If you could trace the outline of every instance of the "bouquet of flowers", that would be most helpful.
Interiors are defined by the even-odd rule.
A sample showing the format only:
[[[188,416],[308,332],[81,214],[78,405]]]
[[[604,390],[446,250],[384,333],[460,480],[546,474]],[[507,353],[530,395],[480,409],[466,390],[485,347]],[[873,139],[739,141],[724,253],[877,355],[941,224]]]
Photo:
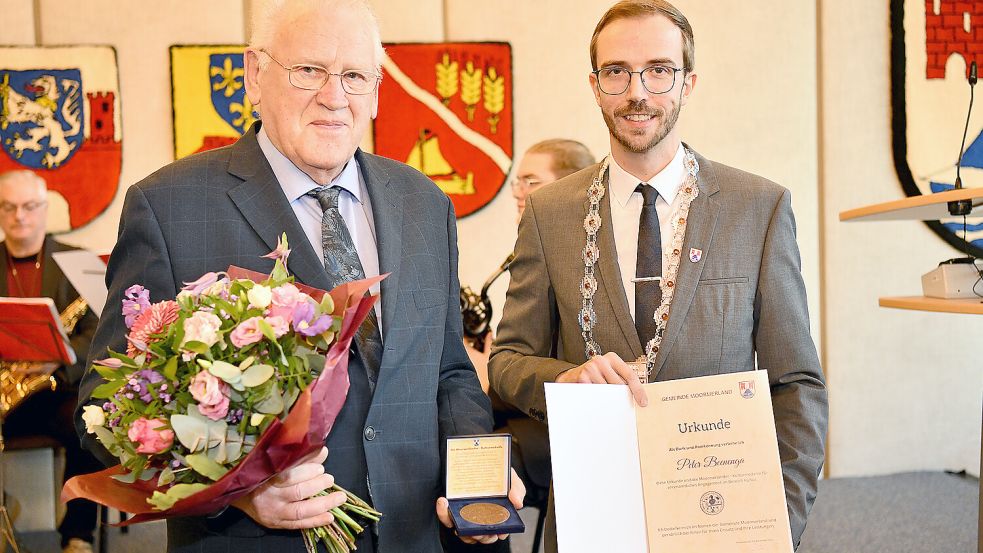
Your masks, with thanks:
[[[269,277],[232,266],[226,273],[209,273],[184,287],[176,299],[150,304],[149,291],[136,284],[126,291],[122,309],[128,330],[126,353],[109,352],[110,357],[95,363],[94,368],[105,380],[91,395],[103,403],[84,407],[83,417],[87,430],[121,463],[102,472],[76,477],[67,482],[61,496],[64,501],[81,497],[136,515],[124,524],[174,517],[213,514],[322,446],[346,398],[349,386],[347,367],[350,342],[377,298],[364,293],[382,277],[347,283],[328,293],[294,283],[286,268],[287,244],[284,234],[276,250],[266,256],[276,261]],[[337,486],[322,493],[345,491],[349,501],[333,511],[333,524],[304,531],[305,544],[312,553],[321,541],[330,553],[351,551],[363,527],[357,520],[379,520],[381,514],[354,495]]]

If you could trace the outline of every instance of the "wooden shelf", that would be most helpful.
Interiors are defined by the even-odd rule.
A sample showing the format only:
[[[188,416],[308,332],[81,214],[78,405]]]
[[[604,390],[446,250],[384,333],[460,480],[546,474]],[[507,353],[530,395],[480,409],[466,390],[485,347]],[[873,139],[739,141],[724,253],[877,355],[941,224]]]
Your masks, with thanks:
[[[930,298],[922,296],[907,296],[903,297],[879,297],[879,306],[884,307],[914,310],[949,313],[972,314],[983,315],[983,298],[967,299],[948,299]]]
[[[909,197],[902,199],[862,207],[844,211],[840,213],[840,221],[879,221],[902,220],[918,220],[929,221],[952,218],[948,211],[946,204],[951,201],[966,200],[973,200],[974,207],[970,216],[983,216],[983,188],[964,188],[957,190],[951,190],[944,192]]]

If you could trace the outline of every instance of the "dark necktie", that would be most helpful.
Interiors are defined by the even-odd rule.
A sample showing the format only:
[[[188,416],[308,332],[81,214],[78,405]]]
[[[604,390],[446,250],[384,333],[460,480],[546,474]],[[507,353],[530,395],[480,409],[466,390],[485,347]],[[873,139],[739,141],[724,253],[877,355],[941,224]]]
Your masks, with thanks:
[[[332,287],[351,281],[366,278],[349,230],[338,208],[341,187],[336,186],[316,188],[306,194],[317,199],[323,211],[321,225],[324,266]],[[380,366],[383,347],[376,313],[373,308],[359,328],[355,337],[356,345],[361,355],[368,376],[370,391],[374,391]]]
[[[662,277],[662,251],[660,223],[656,208],[656,201],[659,195],[657,189],[642,182],[635,190],[643,195],[643,205],[639,222],[638,243],[635,276],[635,327],[643,347],[655,336],[656,326],[653,315],[661,302],[662,294],[659,280],[645,280],[650,277]]]

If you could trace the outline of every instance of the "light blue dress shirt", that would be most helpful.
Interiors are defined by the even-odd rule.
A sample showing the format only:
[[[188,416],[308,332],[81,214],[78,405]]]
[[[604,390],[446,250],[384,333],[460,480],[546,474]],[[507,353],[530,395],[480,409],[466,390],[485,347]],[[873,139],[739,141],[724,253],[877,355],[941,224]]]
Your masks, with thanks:
[[[370,199],[354,156],[346,164],[343,170],[328,186],[339,186],[345,190],[339,196],[339,211],[345,221],[366,277],[378,276],[380,272],[376,237]],[[264,129],[260,128],[257,134],[258,142],[311,245],[323,264],[322,234],[321,230],[322,210],[317,200],[305,194],[320,186],[295,165],[272,144]],[[374,306],[381,331],[382,327],[381,301]],[[370,289],[373,294],[380,294],[380,288],[378,283]]]

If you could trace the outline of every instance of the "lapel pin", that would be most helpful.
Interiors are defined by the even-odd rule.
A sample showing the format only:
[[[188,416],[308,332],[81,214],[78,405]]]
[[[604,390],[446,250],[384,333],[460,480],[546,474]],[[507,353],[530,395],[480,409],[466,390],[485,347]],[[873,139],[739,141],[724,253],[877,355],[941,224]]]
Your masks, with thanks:
[[[699,262],[702,257],[702,250],[694,248],[691,248],[689,254],[689,258],[691,262],[695,263]]]

